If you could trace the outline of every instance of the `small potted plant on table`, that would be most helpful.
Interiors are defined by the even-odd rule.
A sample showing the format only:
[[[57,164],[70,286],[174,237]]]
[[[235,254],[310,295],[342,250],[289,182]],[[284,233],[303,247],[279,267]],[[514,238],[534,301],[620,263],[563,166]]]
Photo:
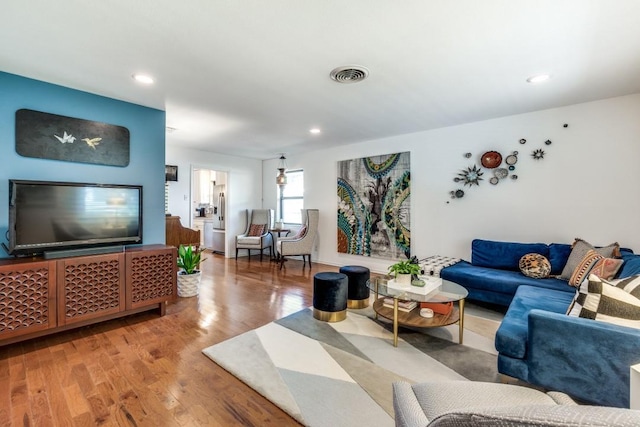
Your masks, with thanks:
[[[177,281],[178,289],[178,296],[183,297],[189,297],[197,295],[199,286],[201,279],[201,271],[198,269],[201,262],[202,262],[206,259],[201,259],[201,254],[205,249],[195,249],[191,246],[180,245],[178,249],[178,253],[177,266],[181,269],[178,273]]]
[[[418,275],[421,271],[420,265],[414,262],[412,258],[407,260],[397,262],[388,267],[389,272],[394,275],[395,281],[397,284],[409,288],[411,285],[413,275]]]

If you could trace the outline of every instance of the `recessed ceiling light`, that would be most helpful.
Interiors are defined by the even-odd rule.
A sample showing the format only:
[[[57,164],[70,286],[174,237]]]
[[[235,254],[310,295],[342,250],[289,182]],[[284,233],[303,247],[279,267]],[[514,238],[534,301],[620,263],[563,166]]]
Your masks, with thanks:
[[[308,131],[313,134],[317,134],[321,133],[321,129],[317,128],[313,128]]]
[[[546,81],[550,79],[552,77],[548,74],[541,74],[539,75],[532,76],[528,78],[527,77],[527,82],[530,83],[541,83]]]
[[[135,74],[131,77],[135,80],[140,83],[147,84],[153,84],[154,80],[151,76],[143,74]]]

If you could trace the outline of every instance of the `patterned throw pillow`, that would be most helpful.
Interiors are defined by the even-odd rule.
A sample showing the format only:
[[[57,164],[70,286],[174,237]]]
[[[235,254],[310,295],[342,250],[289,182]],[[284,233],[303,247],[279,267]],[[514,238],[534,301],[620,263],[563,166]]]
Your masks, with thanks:
[[[306,233],[307,228],[306,225],[303,225],[293,237],[294,238],[299,238],[303,237]]]
[[[594,274],[602,279],[609,280],[613,279],[618,271],[624,263],[623,259],[606,258],[602,258],[596,262],[591,270],[590,274]]]
[[[640,328],[640,275],[632,276],[627,278],[608,281],[601,279],[594,275],[590,275],[588,279],[584,281],[575,297],[569,312],[569,316],[586,318],[629,327]]]
[[[519,261],[519,269],[524,275],[533,278],[545,278],[549,276],[551,269],[551,265],[547,258],[542,255],[534,253],[530,253],[521,257]]]
[[[265,230],[265,225],[263,224],[251,224],[249,229],[248,236],[260,236],[264,234]]]
[[[584,279],[587,278],[590,272],[597,262],[605,258],[594,250],[595,249],[590,249],[580,261],[576,267],[569,280],[569,285],[576,287],[580,286]]]
[[[590,249],[594,249],[601,255],[608,258],[620,256],[620,249],[619,244],[615,242],[607,246],[599,248],[594,248],[594,246],[587,242],[579,238],[576,238],[572,246],[572,250],[560,276],[560,279],[569,280],[579,263]]]

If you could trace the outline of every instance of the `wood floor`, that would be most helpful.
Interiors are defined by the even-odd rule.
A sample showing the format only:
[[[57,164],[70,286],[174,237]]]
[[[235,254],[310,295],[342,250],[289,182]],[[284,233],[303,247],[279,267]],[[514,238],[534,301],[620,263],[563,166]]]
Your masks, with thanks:
[[[261,263],[259,257],[226,259],[220,255],[208,253],[202,266],[203,278],[199,297],[182,298],[167,307],[167,313],[163,318],[150,312],[0,348],[0,426],[299,426],[292,418],[221,368],[201,353],[202,349],[295,312],[312,304],[312,276],[319,271],[337,271],[337,267],[314,263],[311,268],[302,266],[302,261],[289,260],[281,270],[265,256]]]

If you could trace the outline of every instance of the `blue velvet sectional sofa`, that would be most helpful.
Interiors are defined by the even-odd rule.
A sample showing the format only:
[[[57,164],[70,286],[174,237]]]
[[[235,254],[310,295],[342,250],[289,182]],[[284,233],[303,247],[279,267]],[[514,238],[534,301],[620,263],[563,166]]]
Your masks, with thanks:
[[[469,290],[469,299],[509,306],[496,335],[495,344],[498,354],[498,372],[549,389],[562,391],[585,402],[608,406],[629,407],[629,367],[640,362],[640,330],[566,315],[576,290],[564,280],[554,278],[534,279],[519,273],[518,260],[527,253],[540,253],[550,261],[552,274],[560,274],[571,251],[571,246],[564,244],[516,243],[473,240],[471,262],[462,261],[441,271],[441,277],[460,284]],[[617,276],[621,278],[640,274],[640,256],[624,248],[621,252],[624,262]]]
[[[567,281],[554,278],[536,279],[526,276],[520,272],[519,261],[522,256],[531,253],[541,254],[547,258],[551,265],[551,275],[559,275],[567,261],[571,251],[571,245],[554,243],[548,245],[543,243],[526,243],[504,242],[474,239],[471,246],[471,262],[463,261],[443,269],[440,274],[443,279],[449,280],[464,286],[469,292],[468,299],[506,306],[510,304],[519,286],[526,285],[565,292],[571,296],[575,293],[575,288],[568,286]]]

